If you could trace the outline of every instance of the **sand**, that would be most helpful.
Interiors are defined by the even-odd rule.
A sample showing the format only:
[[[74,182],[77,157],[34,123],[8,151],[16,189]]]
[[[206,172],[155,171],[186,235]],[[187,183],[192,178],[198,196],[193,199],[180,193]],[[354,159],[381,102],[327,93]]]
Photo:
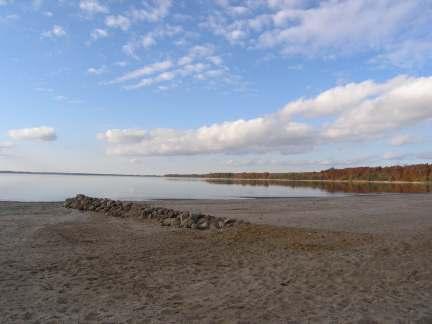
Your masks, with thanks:
[[[167,228],[151,222],[108,217],[98,214],[65,209],[58,203],[26,203],[0,202],[0,322],[5,323],[120,323],[347,323],[432,323],[432,195],[414,194],[410,195],[371,195],[339,198],[301,199],[262,199],[242,201],[158,201],[153,204],[197,210],[246,219],[258,224],[243,225],[220,232]]]

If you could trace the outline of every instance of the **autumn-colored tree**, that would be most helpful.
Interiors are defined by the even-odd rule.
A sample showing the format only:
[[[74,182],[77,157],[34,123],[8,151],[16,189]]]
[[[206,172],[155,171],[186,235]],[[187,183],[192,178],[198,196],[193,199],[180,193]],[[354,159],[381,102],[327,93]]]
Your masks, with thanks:
[[[416,181],[427,182],[432,181],[432,164],[417,164],[415,165],[380,167],[361,167],[338,169],[333,168],[317,172],[276,173],[263,172],[261,173],[254,172],[230,173],[213,173],[201,175],[188,175],[203,177],[213,179],[241,179],[280,180],[306,180],[347,181],[409,181],[411,182]]]

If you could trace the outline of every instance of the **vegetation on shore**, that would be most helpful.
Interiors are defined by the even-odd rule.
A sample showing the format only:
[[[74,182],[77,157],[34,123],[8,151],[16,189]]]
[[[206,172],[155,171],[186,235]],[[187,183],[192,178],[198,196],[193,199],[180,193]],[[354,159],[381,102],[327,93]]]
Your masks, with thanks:
[[[428,182],[432,181],[432,164],[417,164],[413,165],[380,167],[361,167],[337,169],[333,168],[316,172],[301,172],[279,173],[260,172],[224,173],[192,174],[187,175],[175,174],[170,174],[165,176],[172,177],[197,177],[213,179],[242,179],[255,180],[253,179],[268,180],[325,181],[384,181],[395,182],[399,181],[414,182]]]

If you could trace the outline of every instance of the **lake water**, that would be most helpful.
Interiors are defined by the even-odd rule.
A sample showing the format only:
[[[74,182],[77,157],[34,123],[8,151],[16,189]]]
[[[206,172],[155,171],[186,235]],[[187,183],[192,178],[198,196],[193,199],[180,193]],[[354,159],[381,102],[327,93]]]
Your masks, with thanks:
[[[0,200],[7,201],[60,201],[80,193],[96,197],[106,197],[114,199],[131,200],[166,199],[226,199],[260,197],[320,197],[344,195],[348,193],[394,192],[430,192],[430,186],[422,185],[401,185],[367,184],[323,183],[272,181],[239,181],[211,180],[188,178],[131,177],[103,176],[54,175],[0,174]]]

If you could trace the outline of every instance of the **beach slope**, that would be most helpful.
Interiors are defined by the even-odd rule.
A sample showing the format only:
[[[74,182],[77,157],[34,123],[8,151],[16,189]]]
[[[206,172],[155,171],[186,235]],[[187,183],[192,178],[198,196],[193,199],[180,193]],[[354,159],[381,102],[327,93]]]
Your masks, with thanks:
[[[26,203],[0,202],[0,323],[41,322],[90,322],[213,323],[359,322],[372,321],[387,323],[404,322],[430,323],[432,319],[432,235],[431,197],[427,195],[374,195],[370,196],[323,199],[262,199],[243,201],[164,201],[152,203],[177,208],[194,209],[222,216],[240,217],[260,224],[242,225],[221,231],[201,231],[163,227],[151,221],[107,217],[102,214],[66,209],[59,203]]]

